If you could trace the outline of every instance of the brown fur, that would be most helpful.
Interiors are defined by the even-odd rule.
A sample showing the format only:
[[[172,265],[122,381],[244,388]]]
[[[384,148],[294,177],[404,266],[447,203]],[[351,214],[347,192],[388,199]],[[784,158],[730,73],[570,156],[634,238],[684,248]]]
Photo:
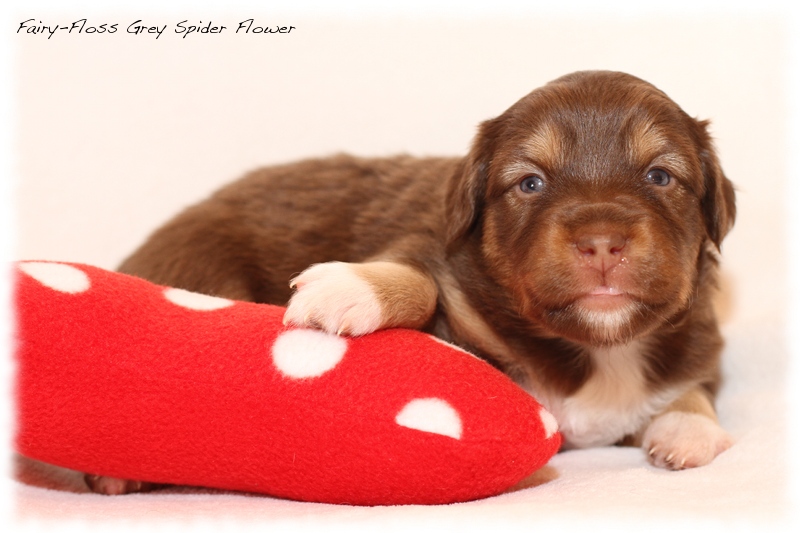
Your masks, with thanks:
[[[721,170],[704,122],[694,120],[654,86],[623,73],[583,72],[567,75],[530,93],[497,118],[482,123],[469,154],[463,158],[412,158],[364,159],[342,155],[257,170],[181,214],[158,231],[119,268],[161,284],[225,297],[285,305],[291,296],[289,280],[312,264],[333,261],[362,264],[355,269],[373,287],[384,313],[382,325],[422,328],[479,354],[545,399],[570,398],[596,375],[602,362],[591,351],[627,345],[636,340],[643,349],[634,359],[649,395],[669,394],[670,409],[707,412],[695,402],[676,400],[681,394],[712,399],[718,386],[721,340],[711,303],[719,244],[732,225],[735,213],[733,188]],[[611,326],[593,322],[584,295],[604,283],[622,286],[636,310]],[[544,189],[531,195],[520,190],[521,181],[532,174],[544,178]],[[673,180],[663,188],[644,179],[653,167],[667,170]],[[368,264],[377,261],[403,264],[398,276]]]
[[[352,265],[356,273],[371,285],[376,296],[380,302],[385,316],[384,327],[396,327],[423,328],[434,314],[438,291],[434,279],[416,268],[387,261]]]

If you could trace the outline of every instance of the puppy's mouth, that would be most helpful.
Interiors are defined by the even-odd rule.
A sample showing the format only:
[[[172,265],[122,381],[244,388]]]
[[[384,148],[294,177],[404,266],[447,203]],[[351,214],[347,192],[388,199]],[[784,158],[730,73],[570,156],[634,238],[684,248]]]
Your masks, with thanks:
[[[547,327],[552,328],[552,332],[558,335],[575,341],[598,346],[610,345],[627,342],[640,332],[641,320],[649,307],[634,294],[617,286],[601,284],[591,289],[582,291],[572,297],[569,302],[555,308],[551,307],[546,316]]]
[[[636,283],[635,279],[606,279],[583,279],[562,281],[560,285],[546,286],[537,292],[533,286],[528,288],[527,301],[531,303],[526,309],[531,319],[542,331],[580,343],[596,346],[607,346],[624,343],[651,330],[668,312],[673,300],[663,294],[661,298],[654,298],[652,292]],[[571,291],[564,291],[566,285]]]
[[[590,311],[601,312],[613,312],[629,305],[633,299],[630,294],[612,286],[602,285],[596,287],[592,290],[578,297],[575,303],[582,308]]]

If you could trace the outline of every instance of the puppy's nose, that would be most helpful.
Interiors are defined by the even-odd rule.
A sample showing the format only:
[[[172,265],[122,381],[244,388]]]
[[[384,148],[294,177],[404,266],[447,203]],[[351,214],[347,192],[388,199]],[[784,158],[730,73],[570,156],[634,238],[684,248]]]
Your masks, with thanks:
[[[578,236],[575,243],[577,251],[582,258],[588,262],[590,266],[604,272],[620,263],[624,255],[624,251],[627,240],[621,233],[611,232],[613,233],[588,233]]]

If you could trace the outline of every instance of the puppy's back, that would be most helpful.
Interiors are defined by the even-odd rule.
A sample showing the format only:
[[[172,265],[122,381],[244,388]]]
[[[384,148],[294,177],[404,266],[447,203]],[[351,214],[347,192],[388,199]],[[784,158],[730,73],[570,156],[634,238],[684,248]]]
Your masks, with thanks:
[[[118,268],[122,272],[142,277],[156,283],[229,298],[284,305],[290,296],[289,279],[312,264],[329,261],[359,262],[384,254],[390,256],[401,249],[406,253],[415,247],[417,256],[426,258],[441,247],[444,185],[457,166],[458,159],[434,158],[422,159],[405,156],[381,159],[368,159],[339,155],[330,158],[309,160],[257,170],[223,188],[204,201],[185,210],[158,230]]]

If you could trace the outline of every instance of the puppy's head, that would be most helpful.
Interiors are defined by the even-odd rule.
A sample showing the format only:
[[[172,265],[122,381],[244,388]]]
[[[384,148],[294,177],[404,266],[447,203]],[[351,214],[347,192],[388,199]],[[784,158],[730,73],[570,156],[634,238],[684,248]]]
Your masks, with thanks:
[[[602,345],[624,342],[654,329],[691,305],[698,279],[698,264],[706,246],[718,246],[734,222],[734,191],[720,167],[704,122],[693,120],[656,87],[627,74],[608,72],[578,72],[556,80],[524,97],[498,118],[483,123],[469,155],[451,181],[447,201],[450,247],[471,238],[491,278],[510,293],[521,315],[540,333],[564,337],[583,343]]]

